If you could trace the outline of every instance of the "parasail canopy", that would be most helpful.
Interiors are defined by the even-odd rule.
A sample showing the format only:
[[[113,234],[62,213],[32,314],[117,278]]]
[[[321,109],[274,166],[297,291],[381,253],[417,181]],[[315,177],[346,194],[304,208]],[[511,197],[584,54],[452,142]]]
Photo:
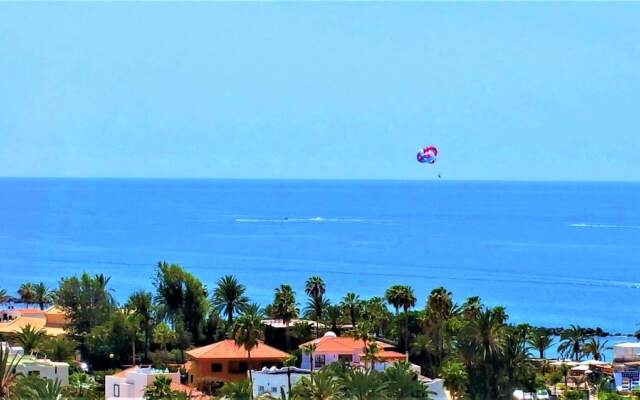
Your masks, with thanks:
[[[438,149],[434,146],[428,146],[421,149],[417,154],[417,162],[423,163],[434,164],[436,161],[438,153]]]

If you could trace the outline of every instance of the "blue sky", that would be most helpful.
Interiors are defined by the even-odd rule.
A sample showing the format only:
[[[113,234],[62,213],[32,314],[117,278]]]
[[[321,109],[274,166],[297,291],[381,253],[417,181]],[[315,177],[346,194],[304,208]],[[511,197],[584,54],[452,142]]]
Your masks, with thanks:
[[[0,4],[0,176],[52,176],[411,179],[432,178],[437,171],[448,179],[639,180],[640,172],[640,3],[569,3],[358,3],[187,3],[130,3]],[[441,149],[441,158],[433,168],[415,163],[417,148],[434,143]]]

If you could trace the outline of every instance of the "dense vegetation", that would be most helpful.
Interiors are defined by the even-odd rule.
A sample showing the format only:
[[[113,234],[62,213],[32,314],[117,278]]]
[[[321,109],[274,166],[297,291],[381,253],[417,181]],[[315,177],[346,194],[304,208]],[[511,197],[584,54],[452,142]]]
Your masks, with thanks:
[[[455,303],[451,292],[440,286],[429,293],[415,294],[410,286],[392,285],[380,297],[362,298],[357,293],[347,293],[337,301],[327,298],[324,280],[314,275],[305,282],[303,297],[299,297],[290,285],[283,284],[274,289],[273,302],[262,309],[250,301],[242,284],[232,275],[222,276],[210,290],[197,278],[178,265],[159,262],[153,280],[154,292],[139,291],[131,294],[125,304],[117,305],[107,276],[86,274],[62,278],[55,290],[49,290],[44,284],[24,283],[17,292],[22,301],[42,308],[51,303],[61,308],[68,318],[67,337],[54,339],[29,326],[11,339],[30,352],[44,353],[53,360],[72,361],[77,349],[94,372],[91,376],[77,371],[73,373],[71,385],[65,389],[35,379],[7,376],[0,387],[0,396],[45,396],[37,390],[48,390],[71,398],[101,396],[101,376],[117,367],[148,362],[157,367],[177,367],[185,361],[184,351],[192,347],[210,343],[229,336],[250,352],[264,336],[263,318],[281,319],[286,325],[283,348],[294,354],[288,364],[293,365],[301,352],[313,353],[313,348],[297,349],[298,345],[322,334],[322,325],[340,334],[350,334],[363,342],[365,364],[376,361],[377,347],[368,345],[377,337],[396,343],[399,350],[408,352],[412,363],[419,365],[425,377],[442,377],[454,399],[495,400],[510,399],[515,388],[530,391],[568,381],[567,369],[553,369],[541,360],[553,343],[548,331],[524,325],[511,325],[505,308],[485,306],[478,297],[470,297],[460,304]],[[371,399],[376,398],[428,398],[425,388],[414,379],[406,363],[400,363],[380,374],[370,369],[350,370],[336,363],[324,368],[293,387],[292,398],[332,399],[337,398]],[[585,337],[582,328],[573,326],[563,331],[558,350],[563,356],[577,360],[587,357],[601,360],[605,344],[597,337]],[[181,394],[171,392],[165,381],[158,381],[147,393],[147,398],[180,398]],[[246,396],[249,384],[226,384],[222,391],[230,398]],[[590,382],[574,382],[578,388],[596,390],[607,386],[604,377],[594,375]],[[299,318],[305,318],[314,322],[291,323]],[[571,398],[572,390],[565,390],[564,397]],[[0,301],[7,297],[5,291],[0,291]]]

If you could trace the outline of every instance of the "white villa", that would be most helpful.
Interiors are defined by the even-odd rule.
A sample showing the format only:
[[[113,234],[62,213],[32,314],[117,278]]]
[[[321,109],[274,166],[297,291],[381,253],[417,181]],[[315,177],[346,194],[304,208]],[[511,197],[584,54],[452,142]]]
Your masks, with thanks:
[[[14,358],[19,358],[19,361],[15,368],[16,373],[26,375],[24,376],[33,375],[52,380],[59,380],[62,385],[68,385],[69,381],[69,364],[64,362],[55,362],[45,358],[39,358],[29,355],[25,356],[23,348],[18,346],[11,346],[6,342],[0,342],[0,351],[4,351],[9,350],[9,356]]]
[[[303,354],[301,361],[301,369],[311,369],[313,363],[313,369],[318,369],[328,364],[341,360],[353,365],[360,365],[364,349],[364,345],[362,341],[348,336],[337,337],[335,333],[329,331],[322,337],[300,345],[301,350],[304,346],[315,344],[316,348],[313,352],[313,361],[309,354]],[[381,360],[374,363],[374,370],[382,371],[389,365],[396,361],[405,360],[407,355],[390,350],[394,346],[378,341],[377,343],[379,350],[376,356]]]
[[[310,374],[309,370],[292,367],[277,368],[274,366],[270,368],[265,367],[261,370],[252,370],[253,386],[254,399],[263,394],[269,394],[274,397],[279,398],[281,397],[281,390],[283,390],[288,399],[289,393],[288,386],[289,384],[287,371],[288,369],[292,386],[301,379],[301,378]]]
[[[146,386],[152,384],[158,376],[167,376],[171,378],[171,389],[187,393],[188,398],[199,398],[203,395],[196,390],[180,383],[180,375],[178,372],[172,373],[167,370],[154,369],[150,367],[141,367],[135,366],[119,372],[114,375],[105,376],[105,399],[143,399]]]
[[[24,356],[16,367],[16,372],[25,375],[35,375],[52,380],[59,380],[62,386],[69,384],[69,364],[64,362],[56,362],[46,359],[40,359],[30,356]]]

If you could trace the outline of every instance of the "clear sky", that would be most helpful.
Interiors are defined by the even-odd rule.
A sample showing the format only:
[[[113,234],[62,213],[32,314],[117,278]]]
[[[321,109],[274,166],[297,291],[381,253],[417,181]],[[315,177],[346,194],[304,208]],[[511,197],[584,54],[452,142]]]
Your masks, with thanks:
[[[128,3],[0,4],[0,176],[36,176],[415,179],[433,178],[436,171],[451,179],[640,180],[640,3],[461,3],[356,3],[235,3]],[[435,143],[442,155],[433,169],[414,161],[418,147]]]

